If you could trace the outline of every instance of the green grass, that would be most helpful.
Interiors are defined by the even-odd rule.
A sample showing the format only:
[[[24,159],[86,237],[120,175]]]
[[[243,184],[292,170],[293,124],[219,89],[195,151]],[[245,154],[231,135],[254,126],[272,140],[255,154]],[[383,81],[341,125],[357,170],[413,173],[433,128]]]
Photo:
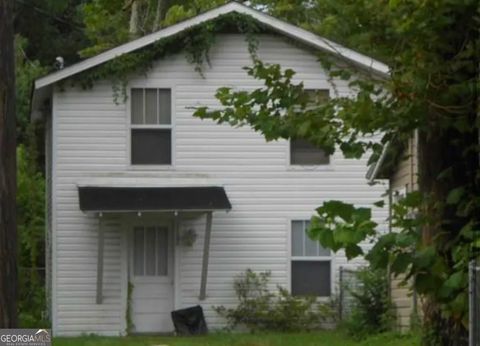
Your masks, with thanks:
[[[420,344],[419,337],[412,335],[386,334],[374,336],[362,341],[356,341],[346,336],[338,331],[321,331],[323,332],[292,334],[212,334],[207,336],[189,337],[147,337],[143,336],[115,337],[103,337],[89,336],[74,338],[55,338],[53,344],[56,346],[112,346],[116,345],[131,346],[221,346],[322,346],[348,346],[352,345],[365,346],[412,346]]]

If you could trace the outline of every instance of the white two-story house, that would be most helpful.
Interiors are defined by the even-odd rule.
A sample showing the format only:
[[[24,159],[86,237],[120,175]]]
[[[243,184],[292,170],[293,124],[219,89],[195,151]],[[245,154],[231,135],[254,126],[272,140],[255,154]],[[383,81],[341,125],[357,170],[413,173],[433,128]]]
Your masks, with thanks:
[[[347,82],[336,79],[334,89],[317,58],[317,52],[329,53],[341,63],[353,64],[362,72],[384,79],[389,69],[383,64],[304,30],[237,3],[229,3],[45,76],[36,81],[32,102],[32,116],[45,122],[46,136],[48,219],[47,242],[47,284],[52,327],[55,335],[75,335],[86,333],[121,335],[126,333],[128,319],[132,319],[134,332],[168,332],[173,330],[170,314],[172,310],[201,304],[210,329],[221,327],[223,322],[211,307],[236,304],[232,283],[235,276],[248,269],[272,272],[272,285],[280,284],[296,295],[312,294],[323,298],[335,295],[337,274],[340,266],[354,266],[359,263],[348,263],[343,253],[333,254],[306,236],[305,230],[314,211],[323,201],[335,199],[370,207],[385,191],[381,186],[369,186],[365,178],[367,158],[359,160],[346,159],[339,153],[330,156],[302,141],[265,141],[262,135],[247,127],[236,128],[193,117],[194,108],[200,106],[218,107],[215,93],[218,87],[229,86],[238,89],[252,89],[260,85],[242,68],[253,64],[244,35],[229,31],[218,33],[209,53],[210,62],[200,75],[181,51],[159,58],[146,73],[132,73],[126,86],[127,101],[115,102],[109,78],[95,82],[91,88],[83,89],[68,82],[78,74],[97,68],[123,54],[128,54],[227,14],[236,12],[250,17],[268,29],[268,33],[257,34],[259,59],[296,70],[295,80],[330,97],[352,95]],[[374,209],[374,216],[379,225],[385,221],[386,211]]]

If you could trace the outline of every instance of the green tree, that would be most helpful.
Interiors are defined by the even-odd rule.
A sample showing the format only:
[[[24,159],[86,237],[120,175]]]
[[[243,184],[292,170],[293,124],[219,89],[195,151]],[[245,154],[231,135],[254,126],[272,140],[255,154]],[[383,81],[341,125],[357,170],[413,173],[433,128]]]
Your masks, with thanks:
[[[391,52],[399,42],[395,40],[399,34],[391,29],[391,13],[383,0],[251,0],[253,7],[266,11],[275,17],[280,18],[340,43],[348,47],[390,63],[394,57]]]
[[[367,257],[374,267],[383,268],[389,263],[394,274],[406,273],[408,278],[415,276],[415,289],[427,298],[424,307],[426,331],[425,343],[433,345],[461,345],[466,343],[468,315],[467,292],[467,262],[477,256],[480,213],[478,155],[478,86],[479,66],[478,1],[427,0],[365,1],[331,1],[313,2],[259,1],[254,3],[286,18],[304,21],[298,24],[329,36],[360,50],[382,58],[391,65],[391,74],[388,80],[376,80],[372,78],[350,79],[353,69],[336,66],[334,61],[322,55],[320,59],[333,77],[347,79],[359,91],[356,98],[337,97],[315,107],[307,106],[308,96],[301,84],[292,83],[293,71],[258,61],[246,71],[253,77],[264,81],[264,86],[253,91],[236,91],[222,87],[216,94],[224,108],[215,112],[202,107],[195,112],[197,116],[236,126],[247,125],[260,132],[269,140],[281,138],[304,138],[331,153],[339,149],[346,157],[357,158],[372,150],[377,158],[386,142],[395,140],[402,142],[416,130],[419,135],[419,192],[408,196],[402,204],[395,207],[395,224],[403,229],[399,234],[377,235],[367,212],[341,202],[327,202],[319,208],[313,220],[311,232],[322,244],[335,250],[344,248],[350,258],[364,254],[358,244],[369,237],[376,236],[378,241]],[[381,144],[368,140],[370,134],[384,133]],[[411,219],[411,210],[417,210],[418,218]],[[312,18],[306,10],[318,13],[318,18]],[[304,12],[293,13],[303,5],[307,6]]]
[[[53,69],[53,65],[56,57],[61,55],[64,59],[67,65],[77,62],[79,59],[78,51],[88,43],[85,36],[80,9],[87,0],[45,0],[41,1],[21,0],[15,0],[14,21],[15,33],[23,37],[28,40],[28,44],[23,47],[25,54],[30,60],[34,61],[38,60],[41,65],[48,67],[49,70]]]
[[[17,139],[18,143],[27,143],[27,129],[30,123],[30,106],[31,90],[34,80],[45,73],[47,69],[41,66],[40,62],[37,60],[32,61],[28,58],[25,50],[28,44],[27,40],[19,35],[15,37],[16,64],[15,66],[16,84],[16,99],[17,121]]]
[[[182,20],[196,15],[203,11],[227,2],[227,0],[189,0],[185,1],[173,0],[93,0],[82,7],[83,18],[85,26],[85,31],[91,43],[92,44],[80,51],[82,56],[91,56],[126,42],[130,40],[153,32],[165,26],[174,24]]]
[[[37,165],[38,160],[35,139],[35,135],[29,134],[28,145],[21,144],[17,148],[17,219],[19,242],[19,302],[18,306],[20,323],[24,327],[38,327],[45,324],[43,313],[46,308],[44,283],[45,277],[45,244],[44,240],[45,234],[45,180]],[[28,132],[34,131],[34,125],[30,125]]]

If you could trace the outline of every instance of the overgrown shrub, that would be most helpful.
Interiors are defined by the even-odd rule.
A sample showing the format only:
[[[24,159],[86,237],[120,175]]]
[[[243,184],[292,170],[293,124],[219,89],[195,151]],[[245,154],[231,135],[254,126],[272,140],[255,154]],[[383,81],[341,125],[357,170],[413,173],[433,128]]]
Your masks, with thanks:
[[[44,177],[38,170],[36,165],[37,155],[34,138],[29,141],[29,146],[19,145],[17,149],[17,220],[19,243],[19,299],[18,306],[20,325],[25,328],[44,327],[49,324],[43,319],[46,308],[45,289],[45,185]]]
[[[280,331],[289,332],[308,331],[320,328],[320,323],[332,315],[333,309],[327,304],[318,303],[315,297],[294,297],[284,288],[277,286],[277,292],[269,291],[268,284],[271,276],[271,272],[263,272],[257,273],[247,268],[246,272],[237,276],[234,281],[234,287],[239,303],[235,308],[227,308],[223,306],[214,307],[215,311],[227,320],[227,328],[232,329],[238,326],[244,326],[253,332],[258,331]]]
[[[347,332],[352,336],[359,339],[363,338],[369,335],[385,332],[393,329],[395,319],[394,308],[390,300],[388,292],[389,290],[387,273],[382,270],[373,270],[369,268],[363,268],[355,273],[358,284],[355,288],[347,287],[353,299],[353,304],[351,313],[344,322]]]

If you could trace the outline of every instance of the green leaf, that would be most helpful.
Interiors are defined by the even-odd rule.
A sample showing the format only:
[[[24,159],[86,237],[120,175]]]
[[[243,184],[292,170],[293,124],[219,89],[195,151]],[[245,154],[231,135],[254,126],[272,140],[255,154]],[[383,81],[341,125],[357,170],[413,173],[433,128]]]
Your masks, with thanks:
[[[430,275],[427,273],[418,273],[415,278],[415,286],[416,288],[419,293],[424,293],[431,292],[435,290],[437,285],[437,281]]]
[[[409,265],[412,263],[412,255],[408,253],[401,253],[397,255],[396,256],[393,261],[391,267],[391,271],[396,274],[404,273]]]
[[[348,204],[341,201],[331,200],[333,201],[329,201],[325,202],[323,206],[323,210],[327,212],[328,214],[335,215],[341,218],[345,221],[347,222],[351,222],[352,220],[352,216],[354,212],[355,208],[352,204]]]
[[[354,244],[353,244],[345,247],[345,253],[348,260],[350,260],[361,255],[363,255],[363,251],[358,245]]]
[[[417,240],[417,238],[410,234],[400,233],[398,235],[397,233],[396,241],[397,245],[402,248],[407,248],[415,244]]]
[[[463,196],[465,192],[465,188],[463,187],[459,187],[452,190],[448,193],[447,200],[446,199],[447,204],[451,205],[458,204]]]
[[[479,248],[480,250],[480,239],[476,239],[473,243],[472,246],[476,248]]]
[[[461,272],[455,272],[445,281],[444,286],[456,290],[464,288],[467,284],[467,276],[465,273]]]
[[[332,231],[324,229],[312,229],[312,232],[316,232],[317,238],[322,246],[322,247],[327,248],[333,249],[336,245]]]
[[[409,192],[402,201],[401,203],[406,206],[412,208],[419,207],[422,201],[422,195],[420,191],[412,191],[414,192]]]
[[[369,208],[357,208],[353,210],[352,216],[353,220],[358,222],[369,221],[371,218],[371,209]]]
[[[468,294],[465,292],[460,292],[451,303],[450,305],[452,309],[453,312],[459,315],[467,314],[468,310]]]
[[[416,252],[414,261],[415,265],[421,268],[429,270],[431,266],[434,263],[436,254],[435,249],[433,246],[429,246]]]

